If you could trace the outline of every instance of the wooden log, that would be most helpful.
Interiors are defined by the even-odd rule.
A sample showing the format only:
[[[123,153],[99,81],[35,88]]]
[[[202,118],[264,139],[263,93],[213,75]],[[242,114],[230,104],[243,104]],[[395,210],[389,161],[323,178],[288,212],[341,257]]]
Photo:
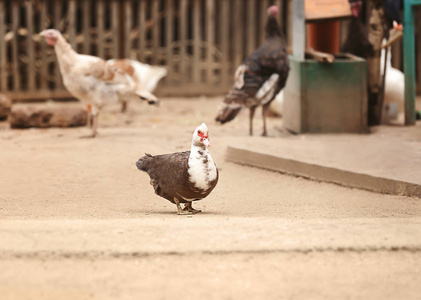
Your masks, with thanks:
[[[87,111],[81,104],[66,104],[62,103],[60,104],[56,103],[52,104],[44,103],[42,104],[15,104],[12,108],[9,117],[9,121],[11,128],[38,128],[61,127],[85,126],[87,122]]]
[[[11,110],[12,104],[12,100],[8,97],[4,95],[0,94],[0,120],[6,120]]]

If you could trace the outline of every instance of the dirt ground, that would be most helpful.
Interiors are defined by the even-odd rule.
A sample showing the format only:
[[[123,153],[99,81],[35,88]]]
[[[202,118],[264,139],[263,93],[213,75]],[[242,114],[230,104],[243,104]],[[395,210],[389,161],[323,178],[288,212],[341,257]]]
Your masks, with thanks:
[[[189,99],[163,99],[160,107],[151,107],[141,103],[130,103],[127,114],[120,115],[118,106],[106,107],[100,117],[98,138],[80,138],[89,133],[88,128],[10,130],[6,123],[0,123],[0,222],[18,220],[31,221],[48,219],[60,224],[73,220],[157,219],[165,223],[165,228],[170,228],[176,219],[189,217],[176,215],[176,206],[155,195],[146,174],[137,170],[135,163],[145,152],[157,154],[189,150],[193,131],[202,122],[206,122],[210,130],[211,153],[220,171],[220,179],[217,187],[207,198],[194,204],[203,212],[192,217],[195,222],[217,222],[234,217],[249,217],[251,226],[259,218],[274,218],[280,220],[378,218],[421,218],[421,201],[417,198],[378,194],[238,165],[224,161],[224,153],[232,137],[248,139],[248,116],[246,110],[234,121],[223,126],[214,123],[220,98],[202,98]],[[179,255],[153,254],[142,257],[106,258],[62,256],[51,259],[0,255],[0,293],[3,299],[134,299],[172,299],[180,297],[188,299],[341,299],[416,299],[421,291],[421,260],[419,253],[382,251],[363,253],[348,252],[282,253],[248,253],[246,248],[243,253],[214,254],[203,252]],[[289,138],[282,130],[282,119],[271,117],[268,121],[269,138]],[[255,121],[255,134],[261,134],[262,122],[259,109]],[[205,238],[208,233],[204,230],[199,238]],[[173,228],[175,236],[178,228]]]

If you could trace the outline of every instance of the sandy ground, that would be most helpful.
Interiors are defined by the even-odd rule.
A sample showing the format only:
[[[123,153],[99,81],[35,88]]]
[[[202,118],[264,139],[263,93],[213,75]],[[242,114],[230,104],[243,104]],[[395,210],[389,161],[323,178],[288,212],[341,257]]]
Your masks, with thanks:
[[[210,130],[211,153],[220,171],[220,182],[209,197],[194,206],[204,212],[190,218],[199,224],[215,222],[235,217],[249,218],[251,231],[258,218],[271,218],[281,220],[335,220],[359,218],[392,218],[415,219],[421,217],[421,202],[418,198],[384,195],[322,183],[225,162],[223,153],[233,137],[248,139],[248,117],[245,111],[233,122],[220,127],[213,120],[217,111],[218,98],[164,99],[160,108],[132,102],[126,115],[120,115],[118,106],[107,107],[100,117],[98,137],[94,139],[80,138],[89,132],[87,128],[10,130],[5,123],[0,124],[0,217],[3,224],[16,220],[31,222],[35,220],[51,220],[57,224],[65,224],[67,220],[103,220],[111,222],[116,219],[159,220],[168,228],[187,216],[176,216],[176,206],[154,194],[147,175],[137,170],[135,163],[145,152],[156,154],[189,150],[193,131],[201,122],[206,122]],[[0,293],[3,299],[133,299],[142,296],[146,299],[172,299],[182,297],[188,299],[311,299],[315,298],[384,299],[417,299],[421,291],[421,258],[418,252],[405,251],[343,252],[330,251],[309,253],[281,252],[249,252],[244,248],[244,253],[228,252],[224,254],[200,252],[189,254],[153,254],[140,257],[98,257],[80,258],[71,256],[48,259],[38,257],[0,256]],[[270,138],[285,138],[281,119],[272,118],[268,120]],[[258,110],[255,122],[255,133],[260,135],[262,122]],[[204,224],[197,243],[211,233]],[[59,231],[53,224],[51,231]],[[178,228],[173,228],[175,236]]]

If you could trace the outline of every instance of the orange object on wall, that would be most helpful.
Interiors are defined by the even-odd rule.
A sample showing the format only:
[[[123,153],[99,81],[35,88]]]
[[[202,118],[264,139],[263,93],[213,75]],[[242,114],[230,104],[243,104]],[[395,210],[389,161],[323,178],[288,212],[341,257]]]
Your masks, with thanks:
[[[340,26],[339,21],[325,21],[321,22],[307,24],[307,47],[315,49],[313,50],[334,54],[338,53],[340,48],[339,41]]]

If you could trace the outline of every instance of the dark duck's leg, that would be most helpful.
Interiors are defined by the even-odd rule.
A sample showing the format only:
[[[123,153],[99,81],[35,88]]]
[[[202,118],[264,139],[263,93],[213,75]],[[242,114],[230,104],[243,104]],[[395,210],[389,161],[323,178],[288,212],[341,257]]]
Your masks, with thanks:
[[[121,104],[122,104],[121,108],[121,112],[124,113],[127,111],[127,101],[122,101]]]
[[[249,108],[250,112],[249,121],[249,135],[252,136],[253,134],[253,120],[256,107],[254,106]]]
[[[197,210],[192,207],[192,202],[187,202],[185,205],[184,209],[182,210],[184,211],[188,211],[194,214],[197,213],[201,212],[201,210]]]
[[[192,212],[183,210],[180,205],[180,204],[179,200],[175,197],[174,196],[174,201],[177,207],[178,212],[176,213],[179,215],[187,215],[192,214]]]
[[[262,136],[267,136],[266,119],[266,115],[267,117],[270,105],[270,102],[263,105],[262,109],[263,125],[263,131]]]

